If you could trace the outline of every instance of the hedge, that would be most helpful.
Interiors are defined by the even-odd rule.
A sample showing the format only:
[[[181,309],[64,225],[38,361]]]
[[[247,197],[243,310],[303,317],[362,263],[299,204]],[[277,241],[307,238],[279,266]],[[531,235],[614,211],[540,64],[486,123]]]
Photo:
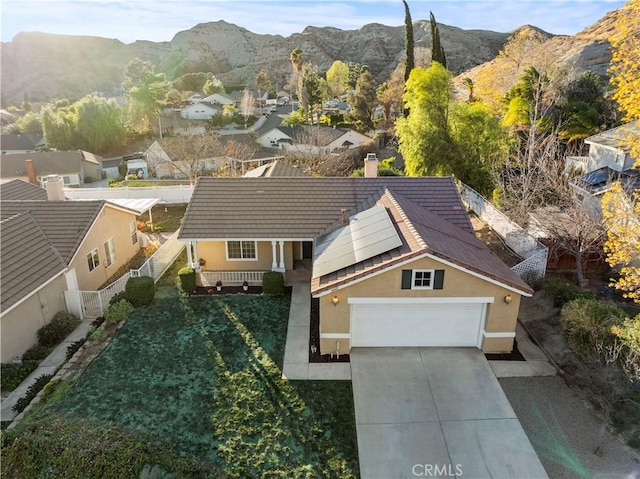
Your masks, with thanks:
[[[178,271],[179,287],[181,291],[187,293],[191,293],[195,291],[196,287],[196,277],[195,270],[190,267],[183,267]]]
[[[37,334],[39,344],[43,346],[56,346],[66,338],[79,325],[80,320],[74,316],[64,311],[59,311],[49,323],[38,330]]]
[[[270,271],[264,273],[263,278],[263,290],[265,294],[274,295],[279,296],[284,295],[285,289],[284,277],[283,273]]]
[[[125,287],[126,296],[128,301],[135,307],[147,306],[153,301],[155,293],[155,286],[153,278],[148,276],[142,276],[140,277],[133,277],[128,280]]]

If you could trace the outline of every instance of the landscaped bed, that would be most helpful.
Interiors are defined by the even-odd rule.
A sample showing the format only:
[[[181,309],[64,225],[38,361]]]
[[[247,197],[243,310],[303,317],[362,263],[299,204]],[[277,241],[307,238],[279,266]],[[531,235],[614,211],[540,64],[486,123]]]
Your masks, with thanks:
[[[125,477],[120,475],[109,476],[108,471],[117,471],[109,458],[137,457],[119,469],[141,472],[143,464],[157,464],[184,477],[217,477],[221,470],[226,477],[358,477],[358,465],[351,382],[323,381],[295,382],[281,379],[290,298],[245,294],[194,297],[160,296],[151,307],[136,309],[104,353],[97,358],[75,384],[62,384],[57,399],[46,401],[19,424],[15,431],[22,436],[22,446],[3,448],[3,468],[7,471],[21,471],[20,477],[35,477],[34,470],[54,462],[53,472],[61,477]],[[118,445],[116,453],[111,450],[109,437],[95,438],[97,426]],[[63,466],[61,450],[75,466]],[[79,434],[69,430],[74,423],[85,432]],[[85,436],[90,444],[81,446]]]

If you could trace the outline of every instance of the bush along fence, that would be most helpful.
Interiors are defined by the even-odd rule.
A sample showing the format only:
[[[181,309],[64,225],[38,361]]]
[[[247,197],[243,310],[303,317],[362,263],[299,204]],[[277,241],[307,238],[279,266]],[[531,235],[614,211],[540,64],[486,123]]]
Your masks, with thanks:
[[[493,231],[501,237],[509,248],[524,261],[510,268],[526,281],[531,284],[545,277],[548,254],[548,248],[510,219],[476,191],[464,183],[458,182],[458,188],[464,204],[491,227]]]
[[[102,316],[110,301],[116,294],[124,292],[129,278],[149,277],[153,284],[157,282],[178,257],[184,248],[184,243],[177,241],[177,231],[138,269],[131,270],[108,286],[99,291],[65,291],[65,298],[68,310],[82,319],[92,319]]]

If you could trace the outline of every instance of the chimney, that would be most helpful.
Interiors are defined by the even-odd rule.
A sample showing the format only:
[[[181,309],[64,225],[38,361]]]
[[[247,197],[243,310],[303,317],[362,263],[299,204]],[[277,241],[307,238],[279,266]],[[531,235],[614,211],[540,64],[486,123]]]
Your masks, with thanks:
[[[49,201],[62,201],[66,200],[64,193],[63,185],[64,185],[62,176],[56,175],[48,175],[45,179],[45,188],[47,192],[47,197]]]
[[[370,178],[378,176],[378,160],[375,153],[368,153],[364,161],[365,165],[365,172],[364,174],[365,178]]]
[[[25,166],[28,179],[29,182],[35,185],[37,185],[38,184],[36,178],[35,171],[33,165],[33,163],[31,159],[27,159],[26,161],[25,159]]]
[[[347,222],[347,213],[346,209],[342,208],[341,211],[341,222],[342,224],[346,224]]]

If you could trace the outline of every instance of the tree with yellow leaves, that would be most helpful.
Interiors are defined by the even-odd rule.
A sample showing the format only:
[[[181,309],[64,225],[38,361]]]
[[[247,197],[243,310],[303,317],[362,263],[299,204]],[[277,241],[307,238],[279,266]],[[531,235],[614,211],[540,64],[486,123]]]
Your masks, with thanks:
[[[625,114],[624,120],[631,122],[640,119],[640,0],[631,0],[618,11],[613,35],[609,39],[612,51],[612,59],[609,71],[612,75],[611,81],[615,88],[614,98],[618,103]],[[636,167],[640,167],[640,138],[636,136],[630,139],[631,145],[631,155],[637,159]]]
[[[602,201],[604,222],[607,228],[607,239],[605,243],[605,251],[607,255],[607,262],[613,267],[619,267],[620,277],[610,284],[623,293],[624,297],[632,299],[635,303],[640,303],[640,194],[636,192],[626,192],[620,183],[616,182],[612,186],[610,191],[605,194]]]

